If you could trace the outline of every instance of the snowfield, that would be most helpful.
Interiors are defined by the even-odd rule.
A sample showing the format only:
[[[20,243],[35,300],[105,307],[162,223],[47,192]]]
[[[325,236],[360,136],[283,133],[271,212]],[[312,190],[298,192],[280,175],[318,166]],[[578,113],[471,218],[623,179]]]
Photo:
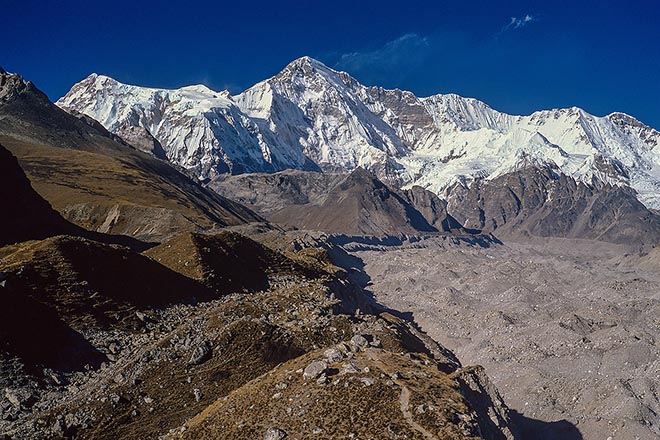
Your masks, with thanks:
[[[161,144],[169,160],[189,170],[203,181],[224,173],[269,172],[291,169],[349,171],[360,166],[399,186],[419,185],[440,195],[451,184],[498,176],[514,169],[523,161],[552,162],[564,173],[589,184],[629,185],[637,191],[639,199],[649,207],[660,208],[660,132],[623,113],[597,117],[577,107],[539,111],[527,116],[511,115],[494,110],[481,101],[452,94],[442,94],[421,98],[410,92],[364,86],[345,72],[338,72],[309,57],[303,57],[291,63],[281,72],[233,97],[228,91],[215,92],[202,84],[173,90],[153,89],[123,84],[109,77],[93,74],[74,86],[57,104],[65,110],[83,113],[97,120],[110,131],[121,136],[139,127],[146,137],[153,137]]]

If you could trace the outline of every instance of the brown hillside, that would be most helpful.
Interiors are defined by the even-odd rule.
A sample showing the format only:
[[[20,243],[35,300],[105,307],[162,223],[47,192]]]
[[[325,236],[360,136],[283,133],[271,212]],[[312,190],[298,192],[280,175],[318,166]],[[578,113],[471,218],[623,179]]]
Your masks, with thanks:
[[[397,234],[412,234],[438,232],[436,228],[430,225],[424,217],[403,197],[363,169],[357,168],[329,191],[323,202],[318,205],[291,205],[270,215],[270,219],[275,222],[304,229],[351,235],[374,235],[381,236]]]
[[[3,207],[3,213],[0,217],[0,246],[7,244],[34,239],[40,239],[59,234],[72,233],[75,228],[67,222],[42,198],[32,189],[29,181],[21,169],[15,157],[0,144],[0,197]]]
[[[307,269],[280,253],[237,233],[225,231],[211,235],[191,233],[182,234],[145,252],[145,254],[174,271],[201,282],[206,286],[220,293],[266,290],[269,286],[271,277],[278,276],[312,274],[311,270]]]
[[[32,83],[24,81],[19,75],[0,73],[0,142],[16,156],[36,191],[69,220],[88,229],[101,232],[129,235],[149,241],[160,240],[176,231],[207,229],[215,226],[235,225],[259,219],[256,215],[246,208],[205,189],[166,162],[132,148],[106,131],[100,126],[66,113],[54,105]]]
[[[15,291],[57,311],[59,317],[72,327],[78,329],[120,327],[132,328],[141,326],[135,311],[198,299],[211,299],[211,293],[195,282],[172,271],[148,258],[121,246],[107,245],[79,237],[58,236],[39,241],[32,241],[0,248],[0,270],[7,278],[7,285]]]
[[[185,425],[187,429],[170,437],[191,440],[234,439],[242,438],[261,439],[270,431],[286,433],[288,438],[308,439],[323,438],[344,438],[385,439],[390,438],[464,440],[481,438],[475,419],[452,377],[440,371],[432,360],[424,355],[412,357],[375,348],[368,348],[353,353],[341,343],[335,350],[341,354],[337,361],[328,360],[321,349],[281,365],[214,403]],[[308,378],[298,370],[304,370],[315,361],[325,362],[327,367],[322,382],[316,377]]]
[[[67,221],[57,212],[35,191],[15,158],[10,152],[0,145],[0,199],[7,214],[0,217],[0,246],[35,239],[41,239],[56,235],[66,234],[84,237],[105,243],[126,245],[136,250],[143,250],[150,245],[126,236],[111,235],[89,231]]]
[[[647,250],[660,243],[660,216],[650,211],[639,201],[631,189],[607,184],[587,185],[559,172],[553,164],[531,164],[491,180],[477,181],[468,187],[459,183],[448,189],[449,212],[467,227],[496,233],[500,237],[515,236],[566,237],[599,240]]]

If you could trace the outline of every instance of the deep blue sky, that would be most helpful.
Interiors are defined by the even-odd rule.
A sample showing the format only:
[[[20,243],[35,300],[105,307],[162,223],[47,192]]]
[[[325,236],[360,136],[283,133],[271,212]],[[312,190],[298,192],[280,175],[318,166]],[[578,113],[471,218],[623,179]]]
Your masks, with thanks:
[[[306,54],[350,73],[365,84],[408,89],[419,95],[452,92],[479,98],[499,110],[522,114],[538,109],[577,105],[600,116],[617,110],[631,114],[648,124],[660,129],[660,2],[656,0],[634,1],[476,1],[338,1],[188,1],[184,2],[96,1],[2,0],[0,65],[34,82],[54,100],[63,95],[72,84],[93,72],[106,74],[124,82],[157,87],[174,87],[201,82],[215,89],[229,88],[234,93],[276,73],[291,60]]]

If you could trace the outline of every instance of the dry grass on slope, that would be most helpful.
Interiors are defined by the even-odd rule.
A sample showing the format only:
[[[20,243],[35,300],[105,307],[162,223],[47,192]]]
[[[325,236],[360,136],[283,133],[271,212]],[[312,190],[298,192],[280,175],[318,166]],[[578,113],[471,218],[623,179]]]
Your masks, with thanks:
[[[270,280],[274,277],[296,276],[303,277],[319,277],[324,273],[322,269],[305,266],[279,252],[254,241],[240,234],[228,231],[222,231],[215,234],[184,233],[145,252],[145,254],[166,267],[202,283],[206,286],[220,293],[266,290],[270,285]]]
[[[429,440],[433,439],[454,440],[479,438],[474,417],[459,391],[456,383],[447,375],[439,370],[435,362],[427,356],[396,353],[373,347],[352,352],[349,344],[339,344],[336,349],[344,358],[334,362],[327,360],[323,350],[317,350],[283,364],[212,404],[182,428],[171,433],[170,438],[191,440],[232,439],[262,439],[269,430],[279,430],[292,439],[337,439],[341,438],[378,439],[392,438]],[[326,374],[319,378],[306,378],[303,372],[312,362],[325,359],[327,364]]]
[[[198,299],[211,299],[213,294],[197,283],[168,269],[146,257],[121,246],[107,245],[79,237],[58,236],[39,241],[31,241],[0,248],[0,269],[8,279],[7,285],[16,291],[56,310],[60,318],[75,328],[105,328],[115,326],[130,328],[141,325],[135,315],[136,310],[157,307]]]
[[[248,295],[234,294],[210,303],[169,309],[154,315],[138,345],[122,341],[119,360],[108,365],[103,373],[80,388],[80,392],[62,399],[58,407],[36,417],[38,426],[50,427],[62,413],[75,414],[80,425],[68,428],[78,438],[111,439],[154,439],[185,422],[216,400],[289,359],[297,357],[316,346],[336,343],[352,336],[351,320],[347,317],[331,314],[336,301],[331,301],[326,288],[317,281]],[[172,330],[162,332],[172,325]]]
[[[114,155],[70,149],[19,140],[1,135],[0,140],[18,159],[36,191],[69,220],[87,229],[107,233],[130,235],[148,241],[160,240],[177,232],[211,228],[217,226],[234,225],[259,219],[255,214],[243,207],[202,188],[166,163],[131,150],[126,147]]]

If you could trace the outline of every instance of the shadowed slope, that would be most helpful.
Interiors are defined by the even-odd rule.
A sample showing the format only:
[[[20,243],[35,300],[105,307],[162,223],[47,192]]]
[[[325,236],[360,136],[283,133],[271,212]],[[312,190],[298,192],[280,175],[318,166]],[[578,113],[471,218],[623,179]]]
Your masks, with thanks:
[[[40,241],[30,241],[0,249],[0,269],[6,276],[8,286],[57,311],[59,316],[74,328],[125,326],[132,327],[139,325],[136,310],[201,299],[211,299],[213,294],[197,283],[172,271],[148,258],[121,246],[108,245],[77,237],[57,236]]]
[[[4,214],[0,216],[0,246],[17,242],[33,239],[40,239],[57,234],[72,233],[75,228],[67,222],[42,198],[33,190],[28,179],[22,171],[15,157],[0,144],[0,198],[2,202]]]
[[[132,238],[124,236],[110,235],[88,231],[65,220],[33,189],[14,156],[0,144],[0,199],[7,214],[0,216],[0,246],[28,240],[41,239],[56,235],[66,234],[80,236],[106,243],[111,243],[125,245],[137,250],[144,250],[148,245]]]
[[[132,148],[88,118],[77,118],[56,107],[32,83],[24,81],[19,75],[0,73],[0,141],[16,156],[37,191],[68,219],[83,227],[101,232],[126,234],[151,241],[161,239],[176,231],[240,224],[260,218],[246,208],[205,189],[167,163]]]
[[[351,179],[345,174],[289,170],[271,174],[260,173],[218,177],[207,186],[220,194],[240,202],[267,217],[271,216],[277,221],[299,227],[307,227],[310,220],[304,216],[320,217],[327,213],[315,213],[319,206],[325,205],[328,212],[332,209],[332,202],[336,203],[345,198],[349,200],[361,197],[357,204],[363,212],[354,212],[349,202],[349,211],[332,213],[333,216],[345,214],[345,219],[321,221],[319,224],[326,230],[333,232],[348,230],[346,225],[352,224],[371,234],[400,234],[398,223],[406,221],[414,222],[406,227],[425,232],[435,230],[447,232],[461,230],[462,226],[448,214],[446,209],[447,203],[429,191],[417,186],[407,190],[400,190],[387,186],[361,169],[357,169]],[[361,220],[360,216],[372,216],[372,224]],[[350,187],[355,187],[348,197],[346,192]],[[365,194],[358,194],[363,189]],[[358,225],[362,221],[364,227]]]
[[[42,376],[44,367],[63,372],[80,370],[87,364],[96,367],[107,358],[101,353],[77,331],[72,328],[60,318],[57,311],[12,286],[0,289],[2,296],[0,310],[0,360],[6,363],[5,355],[8,359],[16,355],[22,362],[27,373],[37,376]]]
[[[219,234],[209,235],[190,233],[183,234],[145,252],[145,254],[167,267],[197,281],[218,292],[223,293],[247,291],[251,292],[268,289],[270,283],[269,279],[273,276],[290,275],[313,275],[312,271],[307,269],[280,253],[237,233],[222,230]]]

